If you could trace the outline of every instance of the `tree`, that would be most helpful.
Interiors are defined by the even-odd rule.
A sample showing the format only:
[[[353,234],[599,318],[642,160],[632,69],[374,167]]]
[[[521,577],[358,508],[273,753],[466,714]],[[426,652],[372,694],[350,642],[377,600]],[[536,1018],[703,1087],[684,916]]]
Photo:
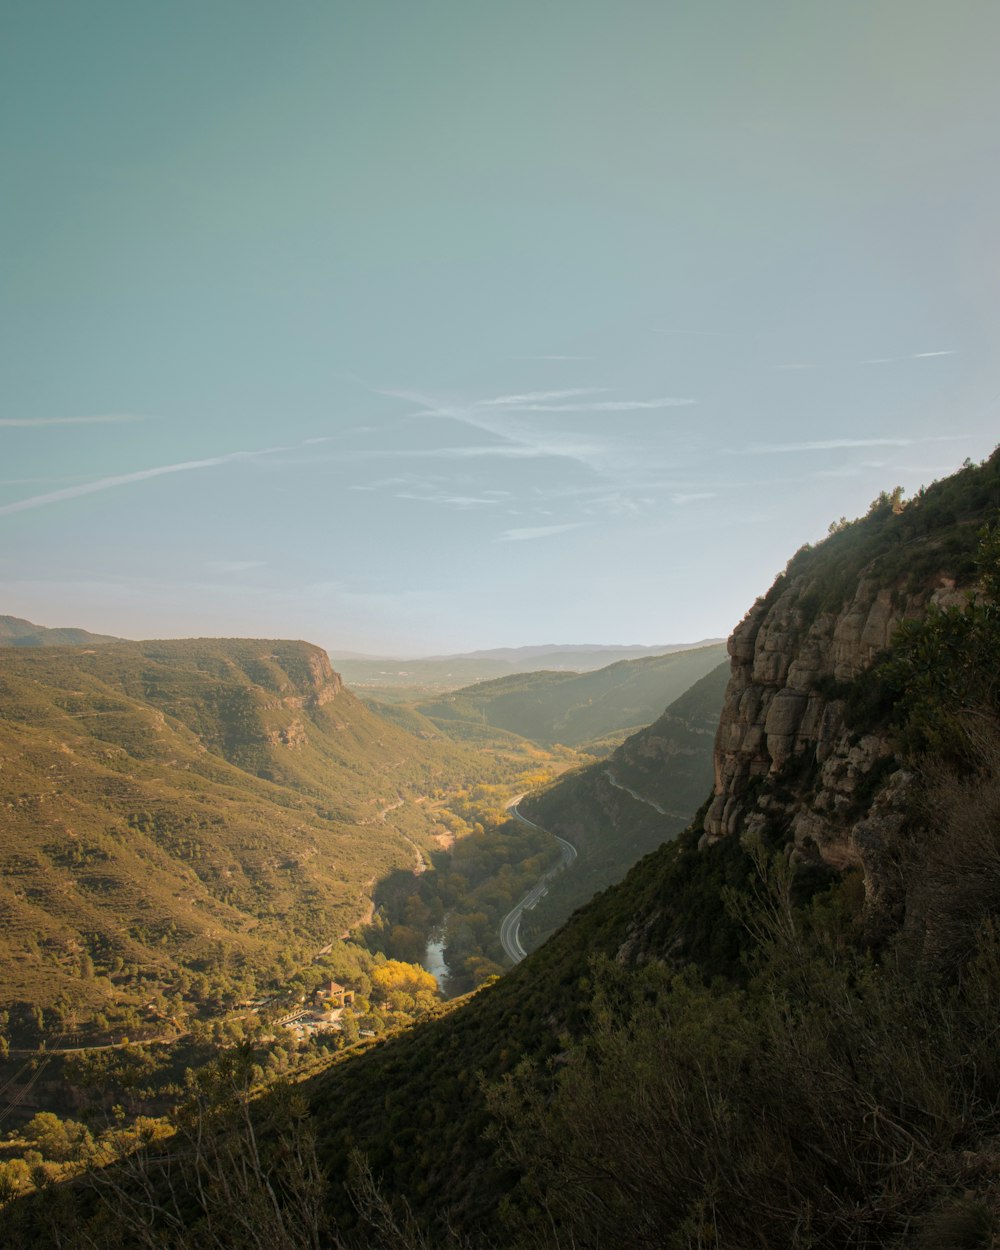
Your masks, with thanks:
[[[78,1159],[92,1152],[93,1142],[90,1132],[82,1123],[69,1119],[63,1120],[51,1112],[38,1112],[24,1128],[23,1136],[45,1159],[60,1162]]]

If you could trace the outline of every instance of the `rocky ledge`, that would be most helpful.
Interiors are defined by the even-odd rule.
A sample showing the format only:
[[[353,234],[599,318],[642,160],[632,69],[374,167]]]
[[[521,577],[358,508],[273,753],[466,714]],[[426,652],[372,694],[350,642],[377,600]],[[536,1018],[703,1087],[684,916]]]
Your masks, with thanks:
[[[704,824],[706,843],[731,835],[748,836],[767,827],[781,830],[793,857],[820,860],[832,868],[862,867],[870,901],[880,893],[878,858],[887,836],[902,824],[908,777],[895,763],[890,742],[876,734],[856,735],[844,724],[847,686],[863,676],[903,620],[922,616],[931,604],[945,606],[964,601],[968,591],[957,589],[953,578],[942,572],[927,580],[918,592],[908,592],[905,577],[888,586],[874,576],[860,577],[853,597],[837,612],[815,611],[823,589],[809,573],[795,577],[756,604],[730,638],[731,672],[715,743],[715,790]],[[791,787],[774,784],[791,773],[799,780]]]

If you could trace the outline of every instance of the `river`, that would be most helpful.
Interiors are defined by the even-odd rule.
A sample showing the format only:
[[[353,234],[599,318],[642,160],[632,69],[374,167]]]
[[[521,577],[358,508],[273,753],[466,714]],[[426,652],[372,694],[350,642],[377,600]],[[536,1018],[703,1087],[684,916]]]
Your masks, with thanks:
[[[425,955],[422,961],[423,968],[434,976],[442,993],[447,994],[450,971],[444,957],[444,950],[446,942],[446,936],[445,929],[436,930],[430,935],[427,943]]]

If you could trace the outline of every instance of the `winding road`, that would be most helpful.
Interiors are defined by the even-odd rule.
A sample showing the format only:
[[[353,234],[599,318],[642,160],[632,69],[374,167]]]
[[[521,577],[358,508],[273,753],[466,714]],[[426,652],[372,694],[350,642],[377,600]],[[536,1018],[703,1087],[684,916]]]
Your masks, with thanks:
[[[653,800],[642,795],[630,787],[618,781],[610,769],[606,769],[605,774],[610,784],[617,789],[626,793],[638,801],[654,809],[659,813],[663,815],[686,821],[690,820],[691,814],[672,811],[665,808]]]
[[[573,864],[577,857],[577,850],[571,843],[536,824],[520,814],[517,806],[523,794],[512,800],[506,807],[512,817],[528,827],[549,834],[559,843],[561,855],[559,863],[545,873],[536,885],[504,916],[499,929],[499,938],[504,951],[515,965],[523,960],[527,954],[520,941],[519,932],[523,911],[532,909],[547,890],[549,881],[559,872]]]

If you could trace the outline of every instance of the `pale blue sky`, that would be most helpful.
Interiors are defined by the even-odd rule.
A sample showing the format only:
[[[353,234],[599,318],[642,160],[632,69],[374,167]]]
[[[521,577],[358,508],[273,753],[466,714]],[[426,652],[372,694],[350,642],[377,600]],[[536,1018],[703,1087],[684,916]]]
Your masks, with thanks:
[[[990,0],[640,2],[420,0],[341,2],[0,0],[0,115],[4,184],[0,205],[0,612],[131,636],[231,634],[306,637],[332,650],[414,653],[545,642],[671,642],[727,633],[796,548],[898,482],[910,490],[990,452],[1000,437],[1000,75],[1000,9]]]

